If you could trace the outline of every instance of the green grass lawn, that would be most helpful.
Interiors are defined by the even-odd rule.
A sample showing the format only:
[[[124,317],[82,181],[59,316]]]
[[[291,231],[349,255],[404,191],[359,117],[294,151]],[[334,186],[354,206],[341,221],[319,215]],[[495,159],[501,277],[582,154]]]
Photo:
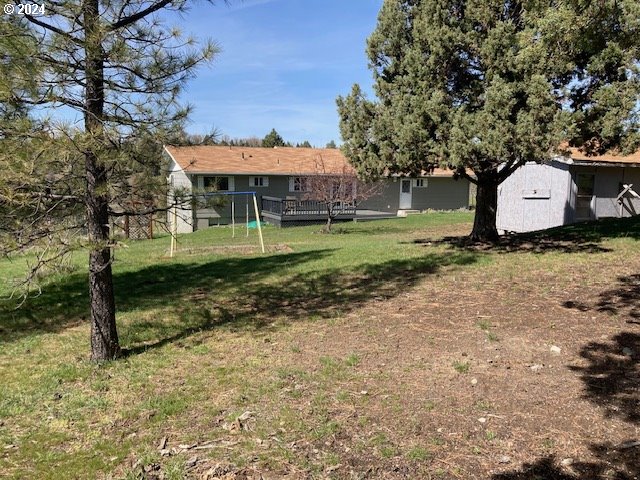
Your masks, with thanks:
[[[257,243],[256,232],[231,240],[229,228],[213,228],[180,237],[178,254],[168,259],[169,237],[128,243],[115,251],[114,274],[119,335],[126,357],[100,366],[89,362],[89,340],[86,253],[74,253],[68,272],[42,280],[41,292],[16,309],[18,298],[0,303],[0,472],[9,478],[139,478],[140,466],[159,464],[165,478],[185,478],[190,470],[184,464],[189,452],[161,457],[157,442],[166,436],[181,443],[228,440],[229,431],[221,427],[245,411],[262,410],[251,430],[235,436],[231,446],[201,451],[204,458],[223,458],[238,467],[254,463],[274,472],[286,464],[310,476],[320,475],[326,467],[342,463],[335,452],[313,461],[274,441],[279,436],[288,440],[304,434],[312,442],[324,442],[340,429],[327,405],[355,401],[345,385],[356,380],[362,359],[356,348],[341,353],[318,352],[313,370],[296,364],[295,356],[305,351],[305,331],[320,335],[325,326],[343,325],[374,302],[393,302],[431,278],[434,289],[455,290],[451,278],[487,271],[507,282],[530,268],[559,273],[571,266],[588,271],[597,255],[580,241],[603,250],[609,261],[622,261],[637,250],[638,223],[625,222],[560,230],[546,238],[559,238],[556,244],[547,243],[544,253],[519,247],[491,250],[457,248],[438,240],[446,235],[464,235],[471,229],[472,212],[417,214],[407,218],[337,225],[335,234],[320,234],[318,226],[283,229],[265,227],[264,236],[271,253],[263,254],[226,247]],[[426,461],[432,454],[422,445],[407,446],[405,453],[380,434],[356,448],[380,452],[381,458],[400,456],[408,463]],[[0,261],[0,296],[9,297],[12,282],[24,272],[26,257]],[[303,418],[277,396],[286,390],[292,402],[304,397],[309,384],[316,390],[308,400],[312,412]],[[359,409],[368,409],[365,395],[357,404]],[[489,336],[488,324],[477,332]],[[275,357],[266,352],[275,349],[281,353]],[[256,451],[256,441],[268,446]],[[536,246],[541,237],[530,237]],[[425,305],[434,300],[424,296]]]
[[[168,257],[170,238],[166,236],[151,241],[131,242],[115,250],[114,278],[123,348],[132,348],[158,337],[182,332],[189,327],[198,328],[211,319],[202,318],[201,302],[184,301],[202,288],[215,290],[215,297],[206,301],[224,304],[225,300],[254,297],[255,302],[268,302],[283,293],[283,283],[300,285],[301,291],[285,293],[305,297],[304,289],[323,287],[327,303],[340,300],[331,296],[341,294],[342,284],[356,277],[392,274],[403,275],[405,270],[435,269],[444,264],[465,261],[470,255],[436,253],[424,256],[422,247],[410,243],[422,232],[437,236],[440,226],[463,225],[465,230],[472,219],[471,212],[444,214],[437,213],[400,219],[361,223],[337,224],[332,235],[320,234],[318,225],[285,229],[266,226],[264,236],[267,247],[286,246],[285,253],[259,254],[257,230],[251,230],[249,239],[240,233],[233,240],[230,228],[213,228],[180,237],[178,251],[172,259]],[[0,332],[1,338],[31,337],[32,333],[55,332],[84,321],[88,313],[88,301],[86,269],[87,254],[77,252],[70,261],[72,273],[47,278],[42,294],[32,299],[21,310],[10,310],[20,299],[4,304],[5,318]],[[29,257],[0,262],[0,295],[7,298],[11,293],[10,285],[22,276]],[[152,316],[154,311],[162,311],[165,322],[142,321],[139,315]],[[234,248],[251,245],[255,254],[236,254]],[[234,315],[234,324],[242,323],[246,316],[239,312]]]

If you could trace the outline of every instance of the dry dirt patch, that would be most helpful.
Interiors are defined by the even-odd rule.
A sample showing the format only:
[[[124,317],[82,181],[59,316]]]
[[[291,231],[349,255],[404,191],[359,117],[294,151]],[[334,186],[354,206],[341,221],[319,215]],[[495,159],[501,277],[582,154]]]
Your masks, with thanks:
[[[249,410],[256,418],[251,427],[232,434],[214,426],[226,441],[238,442],[202,459],[191,475],[205,477],[222,460],[230,465],[221,478],[380,478],[548,479],[631,479],[640,477],[640,392],[640,327],[636,316],[640,287],[636,275],[640,261],[602,253],[600,257],[573,266],[571,272],[525,256],[497,259],[495,268],[442,269],[396,297],[373,299],[342,317],[292,325],[243,340],[237,335],[226,355],[259,358],[252,375],[240,378],[243,386],[233,385],[236,405],[222,405],[221,419]],[[200,415],[193,411],[193,421],[197,430]],[[185,431],[173,432],[176,443]],[[512,262],[507,274],[503,262]]]

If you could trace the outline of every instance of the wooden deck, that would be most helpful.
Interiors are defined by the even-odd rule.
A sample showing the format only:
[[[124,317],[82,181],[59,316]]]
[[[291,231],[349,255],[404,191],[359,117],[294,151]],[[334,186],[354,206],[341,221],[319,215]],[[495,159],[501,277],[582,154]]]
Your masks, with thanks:
[[[324,202],[309,200],[284,199],[275,197],[263,196],[261,199],[261,212],[264,221],[268,223],[283,227],[327,222],[327,211]],[[340,210],[334,221],[347,221],[356,219],[356,208],[355,204],[344,204],[340,206]]]

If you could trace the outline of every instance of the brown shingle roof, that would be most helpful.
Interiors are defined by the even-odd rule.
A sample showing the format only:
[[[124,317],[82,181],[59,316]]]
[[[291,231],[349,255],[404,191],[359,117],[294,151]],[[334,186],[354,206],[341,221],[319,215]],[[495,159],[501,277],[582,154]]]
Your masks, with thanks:
[[[190,173],[264,175],[307,175],[321,173],[341,173],[354,171],[341,151],[336,149],[279,147],[275,148],[245,147],[213,146],[192,146],[188,147],[166,146],[166,150],[185,172]],[[640,150],[632,155],[623,156],[608,154],[596,156],[588,156],[576,148],[569,148],[571,159],[576,162],[623,164],[640,164]],[[452,171],[437,168],[428,176],[445,177],[452,176]],[[317,163],[320,158],[324,164],[324,172],[320,171]]]
[[[185,172],[189,173],[267,175],[307,175],[321,173],[342,173],[346,171],[353,172],[353,168],[339,149],[279,147],[275,148],[247,147],[212,146],[191,146],[187,147],[171,146],[165,146],[166,150]],[[445,169],[435,169],[431,176],[452,176],[452,172]],[[324,164],[324,171],[319,171],[317,163],[320,158]]]
[[[280,175],[324,173],[340,173],[353,170],[339,149],[322,149],[285,147],[269,148],[247,147],[211,146],[199,146],[187,147],[165,146],[166,150],[186,173],[199,173],[265,175],[269,174]],[[318,162],[321,158],[325,172],[318,172]]]
[[[603,155],[592,156],[588,156],[583,152],[576,148],[568,148],[572,160],[579,162],[605,163],[624,164],[640,164],[640,151],[637,152],[631,155],[624,156],[611,154],[608,153]]]

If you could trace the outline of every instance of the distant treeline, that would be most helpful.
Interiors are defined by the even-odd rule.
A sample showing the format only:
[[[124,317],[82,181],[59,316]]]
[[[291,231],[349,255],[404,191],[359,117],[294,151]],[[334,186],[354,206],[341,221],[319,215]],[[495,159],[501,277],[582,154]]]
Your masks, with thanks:
[[[184,131],[178,132],[172,140],[170,144],[187,146],[204,145],[218,145],[229,146],[252,147],[262,147],[271,148],[280,146],[283,147],[313,148],[317,147],[306,140],[300,143],[294,143],[289,141],[285,141],[281,135],[273,128],[263,139],[256,136],[240,138],[234,138],[227,135],[222,135],[217,129],[213,129],[209,134],[195,134]],[[337,148],[336,143],[332,140],[326,144],[324,148]]]

